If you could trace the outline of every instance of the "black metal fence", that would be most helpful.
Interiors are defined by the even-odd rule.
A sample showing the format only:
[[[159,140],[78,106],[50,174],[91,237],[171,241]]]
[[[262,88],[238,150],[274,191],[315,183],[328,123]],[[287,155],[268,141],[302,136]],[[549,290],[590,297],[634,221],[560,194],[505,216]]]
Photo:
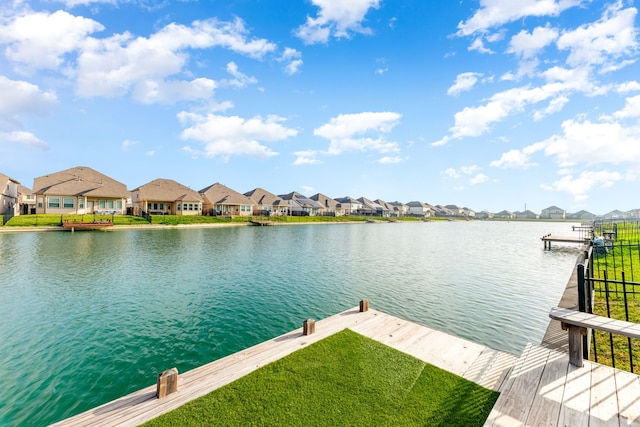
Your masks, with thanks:
[[[578,280],[579,310],[615,319],[636,323],[640,323],[640,221],[604,221],[594,224],[592,245],[585,253],[577,272]],[[590,341],[590,349],[585,356],[596,362],[633,372],[640,366],[640,340],[633,339],[599,331],[592,331],[590,337],[584,337]]]

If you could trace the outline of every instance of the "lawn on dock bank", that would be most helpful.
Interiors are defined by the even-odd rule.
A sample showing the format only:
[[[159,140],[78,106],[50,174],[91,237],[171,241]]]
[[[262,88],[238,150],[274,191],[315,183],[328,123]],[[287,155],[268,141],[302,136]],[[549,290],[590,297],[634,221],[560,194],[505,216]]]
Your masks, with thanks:
[[[484,423],[499,394],[349,330],[344,330],[285,357],[177,409],[148,422],[144,426],[207,426],[211,425],[240,426],[256,425],[265,426],[336,426],[340,425],[361,426],[384,425],[421,426],[478,426]]]

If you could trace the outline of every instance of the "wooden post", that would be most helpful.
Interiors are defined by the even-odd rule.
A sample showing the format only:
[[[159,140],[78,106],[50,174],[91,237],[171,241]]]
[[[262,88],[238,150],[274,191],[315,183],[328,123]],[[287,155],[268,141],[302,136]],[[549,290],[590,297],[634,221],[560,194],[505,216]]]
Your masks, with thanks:
[[[367,299],[363,299],[362,301],[361,299],[359,306],[359,310],[360,312],[364,312],[368,311],[369,307],[369,302]]]
[[[568,330],[569,352],[570,363],[575,366],[579,367],[583,367],[583,339],[587,334],[587,328],[562,323],[562,327],[564,330]]]
[[[303,335],[309,335],[315,333],[315,320],[313,319],[308,319],[303,321]]]
[[[178,370],[174,366],[174,368],[164,371],[158,374],[157,383],[157,387],[156,398],[162,398],[177,391],[178,381]]]

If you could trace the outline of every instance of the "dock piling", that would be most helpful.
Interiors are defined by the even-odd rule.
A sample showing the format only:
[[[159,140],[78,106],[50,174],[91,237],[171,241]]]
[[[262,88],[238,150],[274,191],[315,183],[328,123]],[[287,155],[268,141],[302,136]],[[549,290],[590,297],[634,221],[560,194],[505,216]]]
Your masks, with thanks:
[[[360,312],[364,312],[368,311],[369,307],[369,302],[367,299],[363,299],[362,301],[361,299],[359,306],[359,310]]]
[[[158,374],[157,382],[157,386],[156,397],[159,399],[164,397],[177,391],[178,381],[178,370],[174,366],[174,368],[164,371]]]
[[[303,335],[310,335],[314,333],[315,333],[315,320],[313,319],[307,319],[303,321]]]

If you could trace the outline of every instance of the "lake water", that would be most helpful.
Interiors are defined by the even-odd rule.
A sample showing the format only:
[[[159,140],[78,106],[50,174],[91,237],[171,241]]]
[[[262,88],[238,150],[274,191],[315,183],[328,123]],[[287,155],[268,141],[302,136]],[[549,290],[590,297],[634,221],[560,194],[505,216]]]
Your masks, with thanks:
[[[181,373],[299,327],[305,318],[321,319],[358,305],[359,299],[368,298],[371,307],[505,351],[519,355],[527,342],[540,343],[548,324],[548,312],[559,300],[576,261],[578,247],[544,251],[540,236],[549,233],[571,235],[571,223],[556,223],[475,221],[383,224],[326,224],[273,227],[207,228],[94,232],[0,233],[0,426],[47,425],[155,383],[157,373],[175,366]]]

